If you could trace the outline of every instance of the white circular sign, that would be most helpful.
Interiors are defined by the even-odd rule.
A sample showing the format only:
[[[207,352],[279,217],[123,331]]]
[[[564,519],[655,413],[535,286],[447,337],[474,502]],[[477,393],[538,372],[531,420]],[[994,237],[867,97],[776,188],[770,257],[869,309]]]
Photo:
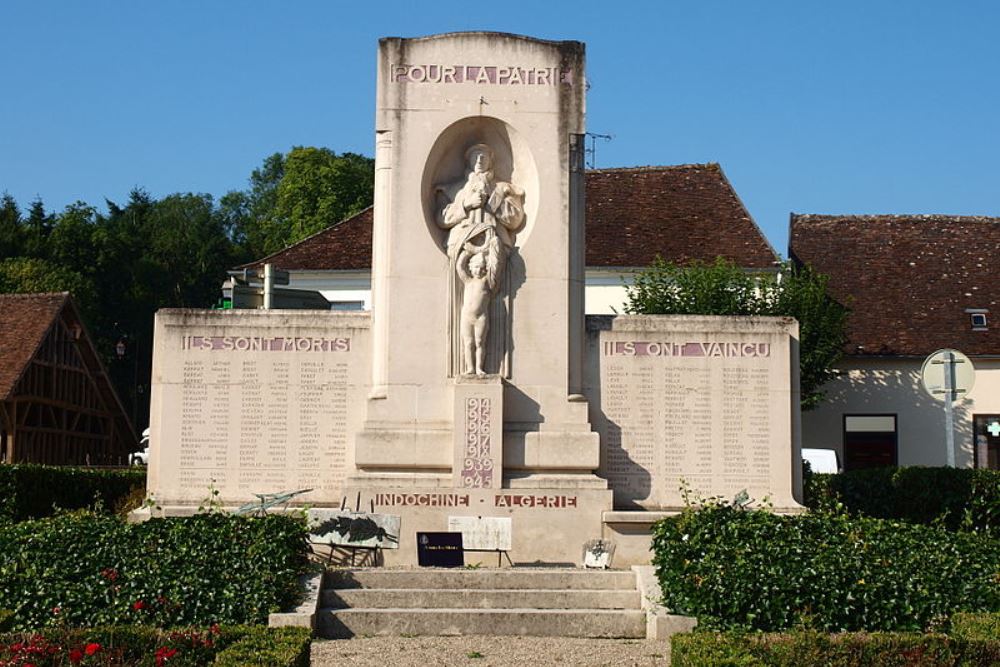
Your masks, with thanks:
[[[947,388],[950,380],[952,401],[960,401],[970,393],[974,385],[975,379],[975,369],[969,358],[959,351],[951,349],[942,349],[933,353],[924,360],[921,370],[921,379],[925,390],[935,399],[942,402],[946,400],[948,393]]]

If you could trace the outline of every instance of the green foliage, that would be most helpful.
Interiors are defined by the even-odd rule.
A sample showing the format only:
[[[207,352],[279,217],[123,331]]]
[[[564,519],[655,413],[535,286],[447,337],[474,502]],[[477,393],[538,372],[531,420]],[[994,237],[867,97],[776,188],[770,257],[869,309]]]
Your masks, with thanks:
[[[1000,611],[1000,541],[975,533],[952,532],[937,526],[924,526],[824,512],[782,517],[765,511],[748,511],[728,506],[712,505],[699,509],[688,509],[679,516],[656,524],[653,541],[654,559],[666,606],[682,614],[697,616],[703,628],[779,631],[801,626],[829,631],[922,630],[959,611]]]
[[[950,620],[951,628],[949,634],[953,636],[971,640],[987,640],[1000,641],[1000,613],[982,613],[978,614],[968,613],[959,613],[952,616]]]
[[[641,314],[717,315],[722,316],[792,316],[799,321],[802,407],[807,410],[819,404],[823,399],[822,385],[834,377],[834,366],[841,357],[846,338],[847,309],[827,295],[827,278],[808,268],[787,261],[776,274],[749,274],[734,264],[720,258],[713,264],[694,263],[684,266],[669,264],[658,258],[652,266],[638,274],[628,292],[627,312]]]
[[[106,510],[112,510],[137,489],[144,489],[146,480],[146,469],[106,470],[49,466],[26,464],[0,465],[0,524],[42,518],[52,515],[56,509],[73,510],[92,507],[96,504]]]
[[[305,571],[307,547],[304,522],[278,514],[256,519],[216,513],[185,518],[153,519],[141,524],[129,524],[117,518],[78,512],[0,527],[0,607],[15,611],[12,628],[27,630],[56,625],[79,626],[128,623],[167,626],[217,623],[257,623],[265,621],[268,613],[292,605],[299,595],[298,576]]]
[[[183,628],[165,630],[141,626],[120,625],[85,628],[56,627],[29,633],[9,633],[0,635],[0,665],[12,664],[21,665],[23,659],[38,667],[62,667],[68,664],[149,667],[163,665],[194,667],[213,665],[261,665],[267,667],[307,667],[312,634],[307,628],[271,628],[259,626],[213,626],[207,629]]]
[[[834,475],[806,473],[804,477],[805,504],[811,508],[830,508],[841,505],[852,514],[924,524],[938,523],[951,529],[991,531],[997,536],[1000,529],[1000,471],[979,469],[965,469],[941,467],[886,467],[858,470]]]
[[[307,667],[310,663],[310,651],[312,635],[310,628],[286,627],[282,628],[255,629],[248,633],[241,640],[233,643],[217,655],[214,664],[223,667],[244,667],[248,665],[256,665],[262,667]]]
[[[13,619],[14,613],[8,609],[4,609],[0,608],[0,632],[8,631],[8,626]]]
[[[828,667],[945,667],[962,665],[971,667],[993,665],[1000,661],[1000,641],[970,640],[935,634],[899,633],[858,633],[831,635],[814,632],[795,632],[787,634],[698,633],[677,635],[671,638],[671,666],[676,667],[800,667],[810,665],[822,665]]]
[[[228,193],[222,201],[223,216],[234,237],[242,242],[248,259],[254,259],[280,250],[366,208],[373,201],[374,161],[353,153],[338,154],[326,148],[294,147],[287,155],[275,154],[268,157],[260,169],[255,170],[250,178],[251,186],[248,191]]]

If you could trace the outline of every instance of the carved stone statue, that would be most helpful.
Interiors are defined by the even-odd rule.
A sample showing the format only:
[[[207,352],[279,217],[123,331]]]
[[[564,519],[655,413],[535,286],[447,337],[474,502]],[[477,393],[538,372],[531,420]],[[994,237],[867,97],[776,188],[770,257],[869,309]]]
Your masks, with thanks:
[[[457,264],[457,271],[464,285],[461,313],[461,329],[460,334],[463,353],[463,374],[484,375],[485,344],[489,330],[488,312],[495,286],[489,279],[487,271],[487,259],[484,251],[470,253],[466,248],[460,252]]]
[[[516,235],[524,224],[524,191],[516,185],[494,179],[494,151],[487,144],[475,144],[466,151],[467,176],[465,180],[436,188],[448,200],[440,211],[437,222],[440,227],[450,230],[447,245],[449,261],[449,333],[451,345],[449,375],[495,372],[505,373],[510,289],[505,269]],[[494,334],[488,339],[490,329]]]

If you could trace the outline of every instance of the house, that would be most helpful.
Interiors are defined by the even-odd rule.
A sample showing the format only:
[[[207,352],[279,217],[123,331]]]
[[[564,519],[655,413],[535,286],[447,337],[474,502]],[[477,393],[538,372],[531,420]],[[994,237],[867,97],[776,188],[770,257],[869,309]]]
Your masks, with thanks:
[[[837,449],[846,469],[886,465],[944,466],[947,461],[944,406],[923,389],[920,377],[922,363],[928,355],[942,348],[956,349],[969,357],[976,369],[975,384],[968,396],[954,405],[956,464],[961,467],[1000,468],[1000,218],[930,215],[791,215],[789,257],[828,276],[831,295],[851,309],[848,325],[849,341],[838,379],[826,385],[827,399],[819,408],[802,414],[803,447]]]
[[[586,314],[610,314],[623,311],[627,285],[638,269],[649,266],[658,255],[673,263],[710,262],[721,256],[750,271],[776,271],[777,255],[751,217],[718,164],[705,164],[590,170],[586,175]],[[258,268],[267,262],[290,273],[290,287],[319,291],[339,310],[370,310],[372,239],[372,207],[282,250],[239,268]]]
[[[69,293],[0,295],[0,461],[11,463],[36,463],[58,465],[103,465],[128,463],[130,453],[138,447],[135,433]]]

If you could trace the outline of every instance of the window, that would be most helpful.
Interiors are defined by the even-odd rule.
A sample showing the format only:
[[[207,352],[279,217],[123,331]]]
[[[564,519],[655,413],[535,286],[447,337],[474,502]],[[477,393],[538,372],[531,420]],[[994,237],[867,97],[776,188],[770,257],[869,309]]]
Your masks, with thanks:
[[[974,415],[974,439],[975,443],[974,462],[975,467],[994,470],[1000,470],[1000,415]]]
[[[970,316],[972,329],[975,331],[984,331],[988,330],[988,325],[987,318],[988,310],[984,309],[974,309],[970,308],[965,310]]]
[[[844,471],[859,469],[897,465],[897,433],[896,414],[888,415],[844,415]]]

